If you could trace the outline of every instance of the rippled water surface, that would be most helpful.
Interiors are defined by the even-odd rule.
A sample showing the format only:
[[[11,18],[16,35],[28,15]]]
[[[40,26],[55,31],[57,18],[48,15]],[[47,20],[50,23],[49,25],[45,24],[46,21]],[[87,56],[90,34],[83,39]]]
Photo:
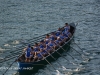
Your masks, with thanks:
[[[40,71],[35,74],[38,75],[100,75],[100,48],[99,50],[100,44],[100,29],[99,31],[100,25],[100,0],[0,0],[0,60],[4,59],[6,56],[6,58],[13,57],[19,54],[20,53],[15,51],[22,50],[18,49],[23,46],[26,46],[26,43],[33,43],[30,41],[34,40],[33,38],[50,32],[55,30],[59,27],[61,27],[63,26],[65,22],[71,23],[72,22],[78,23],[76,30],[75,37],[74,37],[75,44],[74,42],[73,41],[71,45],[72,47],[68,53],[70,53],[74,58],[73,60],[67,53],[63,53],[63,54],[66,58],[72,62],[72,63],[69,62],[61,57],[56,61],[51,63],[57,70],[55,70],[49,65],[45,66],[47,67],[43,69],[38,70]],[[8,61],[2,62],[0,63],[0,67],[7,67],[15,60],[13,59]],[[4,75],[11,75],[17,72],[15,71],[17,70],[8,70],[6,74]],[[2,75],[5,71],[5,69],[0,69],[0,75]],[[14,62],[13,67],[17,67],[17,63],[15,63]],[[73,48],[77,50],[79,52],[76,52]],[[56,62],[60,62],[61,66]],[[76,42],[78,45],[79,47],[77,47]],[[79,49],[79,48],[80,46],[82,50]],[[84,53],[82,51],[83,49]],[[79,54],[80,52],[81,54],[81,55]]]

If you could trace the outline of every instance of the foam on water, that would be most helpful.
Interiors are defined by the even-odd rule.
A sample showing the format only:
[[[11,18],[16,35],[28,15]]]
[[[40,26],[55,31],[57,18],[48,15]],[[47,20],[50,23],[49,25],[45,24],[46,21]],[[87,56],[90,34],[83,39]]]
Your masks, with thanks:
[[[15,40],[11,43],[14,44],[18,44],[21,43],[17,40]]]
[[[3,45],[6,47],[10,47],[10,45],[8,44]]]

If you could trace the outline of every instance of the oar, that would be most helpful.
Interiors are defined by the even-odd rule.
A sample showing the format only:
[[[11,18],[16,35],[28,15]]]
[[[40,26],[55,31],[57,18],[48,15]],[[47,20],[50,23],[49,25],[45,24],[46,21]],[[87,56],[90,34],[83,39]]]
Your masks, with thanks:
[[[39,54],[43,57],[44,61],[45,59],[47,63],[50,63],[48,64],[52,66],[55,71],[57,69],[44,57],[41,53]]]
[[[41,38],[45,37],[46,36],[43,36],[47,34],[47,33],[45,34],[34,38],[32,38],[36,40],[30,41],[31,40],[32,40],[31,38],[29,41],[32,42],[38,42],[41,36]],[[19,50],[15,51],[11,51],[10,49],[11,52],[9,53],[17,54],[16,52],[21,52],[22,48],[25,48],[23,46],[20,48],[16,48]],[[11,55],[7,55],[3,60],[5,60],[8,56],[11,57],[9,56],[13,57]],[[49,35],[50,33],[52,32],[48,33]],[[55,32],[54,30],[53,32]],[[24,44],[24,46],[25,46],[25,45]],[[14,52],[15,53],[13,53],[13,52]],[[16,57],[16,56],[15,55],[15,57]],[[6,59],[6,61],[7,61],[7,60]]]
[[[73,44],[76,44],[79,49],[83,52],[85,52],[74,42],[76,41],[72,41],[75,43]]]
[[[55,42],[63,51],[67,51],[63,49],[60,45]],[[67,53],[71,58],[72,56],[72,59],[76,60],[73,56],[68,53]],[[56,52],[58,53],[57,50]],[[65,42],[65,44],[66,44],[66,43]],[[60,53],[60,55],[61,55],[61,54]],[[64,56],[64,58],[65,58],[65,57]]]
[[[3,74],[4,75],[5,75],[5,74],[13,64],[14,62],[15,64],[15,60],[9,67]]]
[[[67,44],[69,46],[74,50],[81,55],[83,55],[75,49],[69,45]],[[71,38],[67,35],[70,40],[72,37]],[[81,57],[82,59],[84,58],[82,57]],[[78,24],[77,22],[77,24],[76,27]],[[66,43],[66,42],[65,41],[65,43]]]
[[[45,50],[54,60],[56,60],[49,52]],[[58,61],[57,63],[61,66],[62,66]]]
[[[79,46],[77,43],[75,43],[75,40],[74,42],[77,46],[80,50],[82,50],[82,51],[85,55],[86,53],[89,54],[89,53],[83,51]],[[77,22],[75,26],[79,25],[78,24],[78,22]],[[69,38],[70,38],[70,37],[69,36]]]
[[[13,61],[15,62],[12,62],[12,63],[9,67],[3,74],[4,75],[5,75],[5,74],[9,69],[16,61],[16,60],[19,56]]]
[[[79,25],[78,24],[78,22],[77,22],[75,26]]]
[[[61,55],[61,54],[54,49],[53,48],[51,49],[55,50],[55,52],[65,59],[66,60],[73,64],[74,63],[68,60],[68,59]],[[74,59],[74,57],[70,55],[73,59]],[[60,48],[60,45],[59,46]],[[62,48],[62,47],[61,46],[61,48]],[[62,65],[62,67],[63,67],[63,66]]]
[[[57,54],[58,54],[66,60],[73,64],[72,62],[67,59],[67,58],[63,56],[58,52],[56,50]],[[73,56],[72,58],[74,59]]]
[[[58,54],[68,61],[73,64],[73,63],[63,56],[58,52],[56,50],[54,51],[58,53],[56,54]],[[71,59],[73,59],[77,61],[77,59],[76,59],[71,55],[68,53],[67,54],[73,58]],[[65,51],[67,50],[65,50],[58,44],[61,49]],[[68,42],[67,40],[66,44]],[[52,47],[51,48],[54,50]]]
[[[81,47],[78,47],[80,46],[76,43],[75,42],[74,40],[73,43],[74,41],[74,45],[75,43],[77,47],[85,54],[90,54],[88,53],[83,51]]]
[[[69,44],[70,47],[78,53],[80,54],[82,59],[87,60],[82,57],[83,54],[82,54],[71,46]],[[84,54],[84,56],[85,56],[85,55]]]
[[[80,54],[82,59],[83,59],[82,54],[71,46],[67,44],[69,46],[79,54]]]
[[[20,53],[16,53],[14,56],[6,57],[0,61],[0,63],[2,63],[6,61],[10,60],[20,55],[15,55],[17,54],[22,54],[22,52],[18,52]]]
[[[4,75],[5,75],[5,74],[9,69],[16,61],[23,53],[21,55],[19,54],[14,61],[13,63],[12,61],[12,63],[9,67],[3,74]]]
[[[66,44],[68,42],[63,42],[70,47],[74,50],[81,55],[81,53],[77,51],[77,50],[70,46],[71,45]],[[62,48],[61,46],[62,50],[66,51]],[[71,55],[70,56],[74,59]],[[83,59],[82,56],[81,58]],[[71,38],[70,37],[70,39],[71,39]],[[61,38],[61,40],[62,40],[62,39]]]
[[[67,44],[69,46],[74,50],[81,55],[81,53],[79,52],[71,46]]]
[[[48,64],[52,66],[50,67],[54,67],[52,68],[58,72],[58,70],[56,70],[56,69],[45,57],[40,53],[44,59],[45,60],[48,62],[46,63],[50,63]]]
[[[5,62],[6,61],[10,60],[16,57],[17,56],[19,55],[16,55],[16,56],[9,58],[6,59],[6,58],[1,61],[0,62],[1,63]]]
[[[8,60],[6,60],[6,58],[9,59],[11,58],[12,59],[13,57],[16,57],[16,56],[12,56],[16,54],[18,54],[23,51],[19,49],[25,48],[24,47],[21,47],[21,48],[17,48],[18,50],[17,51],[11,51],[10,53],[12,53],[13,55],[10,54],[10,55],[7,55],[7,56],[6,55],[2,62],[0,62],[1,64],[5,59],[7,62]],[[36,40],[34,40],[34,43]],[[9,57],[11,57],[9,58]]]

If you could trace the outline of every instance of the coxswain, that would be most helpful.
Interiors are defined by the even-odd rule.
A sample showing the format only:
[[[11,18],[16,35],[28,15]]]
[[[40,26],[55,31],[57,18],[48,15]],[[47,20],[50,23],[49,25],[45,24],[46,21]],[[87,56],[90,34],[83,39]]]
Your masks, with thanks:
[[[25,55],[26,59],[25,62],[30,62],[30,60],[32,57],[31,48],[30,44],[29,44],[25,51]]]

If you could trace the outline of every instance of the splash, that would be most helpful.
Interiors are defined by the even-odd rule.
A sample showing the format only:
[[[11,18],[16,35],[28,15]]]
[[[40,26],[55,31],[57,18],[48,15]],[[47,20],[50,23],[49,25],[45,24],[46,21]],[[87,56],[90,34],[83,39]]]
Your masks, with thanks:
[[[67,75],[72,75],[73,73],[72,72],[68,72]]]
[[[87,55],[91,54],[85,51],[82,51]]]
[[[78,68],[77,67],[74,71],[78,72],[79,71],[81,70]]]
[[[20,41],[16,40],[11,43],[13,44],[19,44],[19,42]]]
[[[4,51],[5,49],[0,48],[0,51]]]
[[[10,47],[10,45],[8,44],[6,44],[3,46]]]
[[[20,42],[26,44],[24,43],[28,43],[26,40],[22,39],[21,38]]]
[[[63,70],[67,70],[66,67],[62,66]]]
[[[61,75],[59,71],[57,70],[56,69],[57,74],[55,75]]]
[[[5,58],[1,57],[0,56],[0,60],[3,60]]]
[[[76,59],[74,60],[78,63],[81,63],[83,61]]]

